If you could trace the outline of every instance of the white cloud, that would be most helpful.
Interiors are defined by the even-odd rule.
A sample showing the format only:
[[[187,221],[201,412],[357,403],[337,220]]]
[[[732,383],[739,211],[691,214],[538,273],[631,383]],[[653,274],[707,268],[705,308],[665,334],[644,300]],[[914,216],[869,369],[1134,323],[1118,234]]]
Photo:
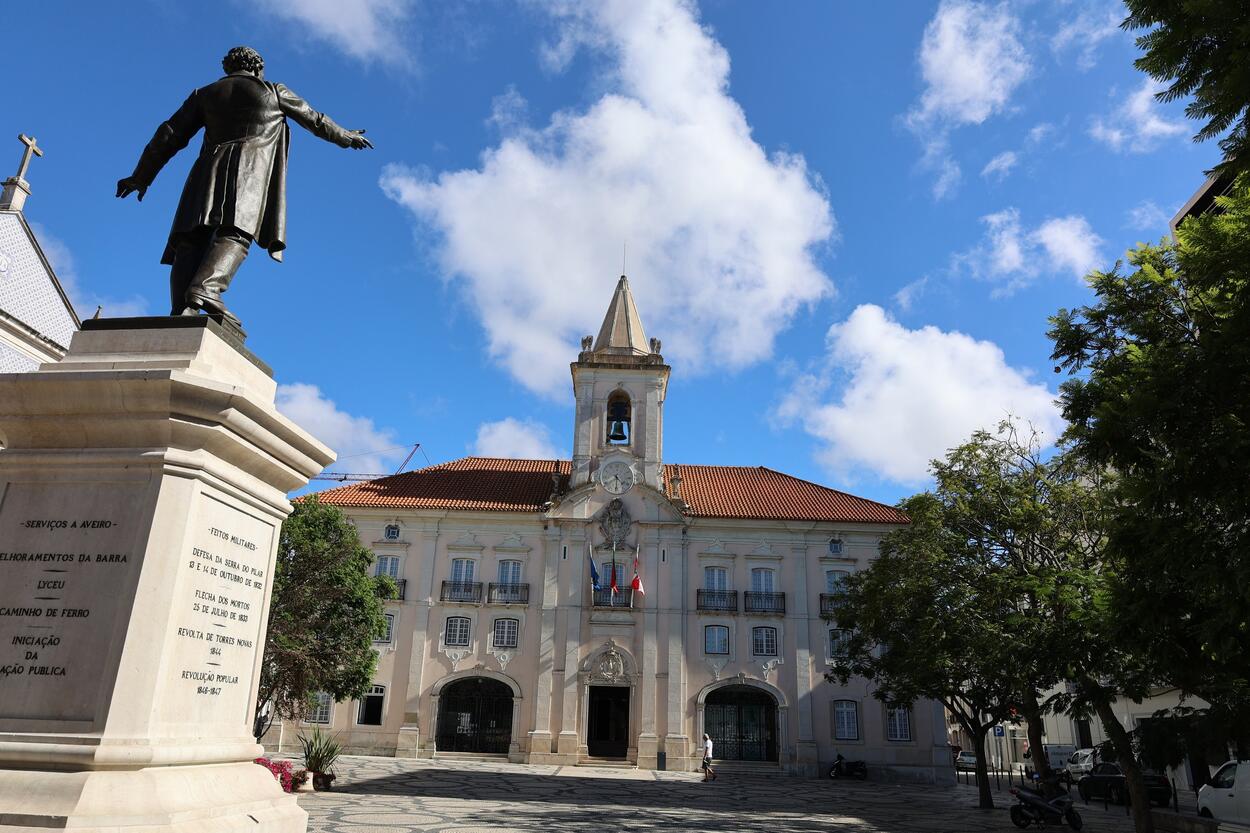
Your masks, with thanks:
[[[568,458],[565,451],[557,448],[551,438],[551,432],[545,425],[529,420],[519,420],[509,417],[499,421],[483,423],[479,426],[473,451],[477,456],[551,460]]]
[[[1000,182],[1004,180],[1020,160],[1016,152],[1008,150],[998,154],[985,165],[981,172],[981,176],[987,178],[993,176]]]
[[[559,111],[545,128],[519,131],[483,153],[479,167],[432,176],[395,166],[385,169],[380,183],[390,197],[413,212],[426,230],[436,233],[436,251],[447,279],[459,284],[486,331],[487,351],[528,388],[553,396],[566,395],[568,364],[580,335],[596,331],[610,297],[622,243],[628,243],[630,279],[649,334],[663,338],[666,355],[689,368],[739,368],[769,358],[775,338],[800,308],[832,293],[832,285],[814,261],[814,249],[834,239],[835,222],[822,186],[798,155],[768,152],[753,140],[744,112],[728,92],[729,56],[697,19],[690,4],[676,0],[616,0],[595,4],[549,3],[560,32],[554,66],[580,48],[595,49],[611,60],[605,82],[611,88],[587,108]]]
[[[1075,215],[1047,219],[1032,230],[1023,227],[1018,209],[1010,207],[980,218],[986,227],[984,238],[972,249],[954,256],[953,265],[956,270],[966,270],[975,277],[997,283],[992,295],[1001,296],[1010,294],[1041,275],[1069,271],[1079,278],[1100,265],[1103,241],[1083,216]]]
[[[1047,219],[1033,234],[1033,239],[1043,248],[1055,267],[1068,270],[1079,279],[1100,265],[1099,248],[1103,242],[1083,216],[1070,215],[1065,217]]]
[[[896,305],[902,312],[910,312],[918,299],[924,294],[929,280],[928,276],[924,276],[907,284],[896,292],[893,297]]]
[[[491,114],[486,122],[505,133],[516,130],[525,125],[528,109],[528,101],[519,93],[514,85],[509,85],[505,92],[492,99]]]
[[[969,0],[944,0],[925,29],[918,58],[925,87],[920,99],[906,117],[906,124],[926,145],[920,167],[935,172],[934,197],[939,200],[952,194],[959,181],[959,167],[949,152],[948,135],[951,129],[967,124],[980,124],[991,116],[1008,108],[1012,94],[1030,72],[1030,58],[1018,38],[1020,23],[1005,3],[994,6]]]
[[[350,56],[364,61],[377,60],[385,63],[403,65],[409,63],[409,52],[404,42],[405,32],[403,25],[413,10],[414,0],[258,0],[257,5],[263,10],[280,19],[297,23],[315,38],[325,41]]]
[[[1039,145],[1055,132],[1057,128],[1052,123],[1042,122],[1031,128],[1026,137],[1026,144],[1030,146],[1035,147]]]
[[[1162,115],[1154,97],[1165,85],[1148,78],[1107,116],[1094,118],[1089,131],[1091,137],[1107,145],[1113,150],[1119,152],[1126,151],[1142,153],[1151,151],[1164,140],[1186,134],[1189,130],[1183,122],[1170,120]]]
[[[1166,231],[1171,218],[1155,202],[1147,200],[1129,210],[1127,217],[1127,225],[1134,229],[1152,231],[1160,235]]]
[[[1051,48],[1057,56],[1070,50],[1076,51],[1076,64],[1083,72],[1091,69],[1097,64],[1097,52],[1102,42],[1120,32],[1120,22],[1124,15],[1123,6],[1118,3],[1111,7],[1099,11],[1089,10],[1083,11],[1075,18],[1062,25],[1051,40]]]
[[[1010,367],[997,344],[931,326],[910,330],[891,319],[879,306],[863,305],[828,331],[826,365],[821,371],[798,378],[775,413],[783,422],[796,423],[824,444],[817,458],[833,472],[844,476],[865,471],[902,484],[919,484],[927,478],[927,463],[968,438],[977,429],[993,430],[999,421],[1010,415],[1030,421],[1053,442],[1063,428],[1053,394],[1042,384],[1030,381],[1028,371]],[[834,378],[847,379],[840,391],[833,392]]]
[[[133,317],[150,315],[147,299],[137,294],[124,298],[118,298],[102,295],[82,286],[77,271],[74,257],[68,246],[39,223],[30,222],[31,228],[43,252],[80,319],[88,319],[95,315],[97,308],[101,308],[101,317]]]
[[[339,409],[335,402],[326,397],[316,385],[304,383],[278,385],[276,400],[277,409],[336,452],[338,460],[330,466],[333,471],[372,474],[388,474],[395,468],[395,462],[403,451],[391,429],[376,427],[371,418],[355,416]]]

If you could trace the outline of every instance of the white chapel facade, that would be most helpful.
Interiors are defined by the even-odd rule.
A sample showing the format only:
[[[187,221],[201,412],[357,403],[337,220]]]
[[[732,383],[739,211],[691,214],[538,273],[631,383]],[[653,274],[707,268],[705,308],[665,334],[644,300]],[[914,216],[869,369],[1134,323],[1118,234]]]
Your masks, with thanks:
[[[840,687],[824,679],[841,632],[820,614],[843,578],[874,560],[880,537],[908,520],[893,508],[763,468],[675,464],[664,461],[664,408],[670,374],[657,339],[647,340],[626,278],[620,278],[597,338],[587,337],[571,370],[576,412],[572,461],[468,458],[321,493],[321,500],[341,507],[375,555],[377,569],[400,580],[400,598],[387,602],[389,626],[372,691],[361,701],[331,703],[324,697],[303,724],[275,726],[267,740],[289,749],[310,723],[334,731],[351,752],[417,757],[453,754],[496,755],[520,762],[573,765],[614,759],[644,768],[698,769],[703,732],[712,735],[717,759],[810,775],[825,771],[837,753],[865,761],[882,777],[933,781],[953,779],[941,706],[925,700],[905,709],[887,709],[861,679]],[[636,559],[643,592],[631,589]]]

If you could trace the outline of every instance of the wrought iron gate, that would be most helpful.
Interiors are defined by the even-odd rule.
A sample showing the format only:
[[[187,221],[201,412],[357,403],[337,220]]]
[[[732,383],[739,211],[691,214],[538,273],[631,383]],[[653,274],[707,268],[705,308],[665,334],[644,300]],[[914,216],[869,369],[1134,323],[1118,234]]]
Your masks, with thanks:
[[[704,709],[704,730],[713,740],[715,757],[721,760],[778,761],[777,704],[768,693],[746,686],[729,686],[713,692],[707,698]]]
[[[508,686],[501,682],[483,677],[473,677],[447,685],[440,696],[436,746],[438,751],[493,753],[508,753],[512,734],[513,696]]]

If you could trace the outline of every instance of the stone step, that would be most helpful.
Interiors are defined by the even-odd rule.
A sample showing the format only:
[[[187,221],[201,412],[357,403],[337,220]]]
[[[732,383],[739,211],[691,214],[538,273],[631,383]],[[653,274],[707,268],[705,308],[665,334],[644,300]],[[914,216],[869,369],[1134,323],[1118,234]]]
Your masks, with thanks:
[[[626,759],[610,758],[601,758],[586,756],[579,759],[577,766],[605,768],[619,768],[636,769],[638,765]]]
[[[481,753],[438,751],[434,753],[434,759],[445,760],[460,760],[493,761],[506,762],[510,759],[506,753]]]
[[[779,763],[775,762],[765,762],[730,760],[717,760],[713,759],[713,769],[720,772],[743,774],[758,774],[763,775],[779,773],[783,771]]]

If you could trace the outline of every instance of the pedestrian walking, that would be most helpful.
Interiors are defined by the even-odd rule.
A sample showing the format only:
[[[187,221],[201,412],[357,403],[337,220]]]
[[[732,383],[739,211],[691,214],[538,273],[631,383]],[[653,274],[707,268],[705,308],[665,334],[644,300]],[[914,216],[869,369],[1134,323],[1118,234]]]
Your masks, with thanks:
[[[703,734],[703,754],[702,769],[704,773],[703,781],[716,781],[717,775],[712,766],[713,750],[713,742],[708,734]]]

